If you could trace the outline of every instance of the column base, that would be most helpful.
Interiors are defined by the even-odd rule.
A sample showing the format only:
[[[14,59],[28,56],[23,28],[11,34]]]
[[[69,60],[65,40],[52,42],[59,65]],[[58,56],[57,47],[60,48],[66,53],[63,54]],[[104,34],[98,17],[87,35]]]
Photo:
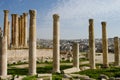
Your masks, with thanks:
[[[12,75],[8,75],[4,76],[0,76],[0,80],[11,80],[13,78]]]
[[[104,64],[103,63],[102,68],[108,68],[109,66],[109,64]]]
[[[59,70],[53,70],[53,73],[61,73],[61,71]]]

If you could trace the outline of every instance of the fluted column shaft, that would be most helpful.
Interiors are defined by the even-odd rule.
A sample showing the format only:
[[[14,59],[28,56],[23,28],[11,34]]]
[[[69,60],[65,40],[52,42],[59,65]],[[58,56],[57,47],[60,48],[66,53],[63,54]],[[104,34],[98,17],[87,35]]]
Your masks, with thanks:
[[[21,44],[23,48],[24,42],[24,18],[22,14],[21,16],[21,32],[22,30],[21,37]]]
[[[114,60],[115,58],[115,66],[119,66],[120,65],[119,54],[120,56],[119,49],[119,38],[118,37],[114,37],[114,51],[115,55]]]
[[[53,17],[53,71],[54,73],[57,72],[59,73],[60,71],[60,48],[59,50],[60,45],[59,38],[60,40],[59,27],[59,15],[58,14],[54,14]]]
[[[30,22],[29,35],[29,74],[31,75],[35,75],[36,73],[36,11],[34,10],[29,10],[30,18]]]
[[[95,63],[95,45],[94,32],[94,24],[93,19],[89,19],[89,51],[90,57],[89,62],[90,60],[90,65],[91,69],[95,69],[96,68]]]
[[[107,68],[108,66],[109,68],[108,57],[108,43],[106,29],[106,22],[101,22],[102,28],[102,44],[103,56],[103,67]]]

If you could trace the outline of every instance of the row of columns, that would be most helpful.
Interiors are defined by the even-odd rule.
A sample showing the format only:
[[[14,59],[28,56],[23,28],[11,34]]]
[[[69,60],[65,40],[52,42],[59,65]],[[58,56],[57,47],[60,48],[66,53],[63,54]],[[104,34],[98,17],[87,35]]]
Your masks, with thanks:
[[[29,10],[30,17],[30,21],[29,36],[29,74],[31,75],[35,75],[36,73],[36,11],[34,10]],[[60,72],[60,58],[59,54],[60,56],[59,47],[60,44],[59,39],[60,41],[59,32],[59,16],[58,14],[54,14],[53,17],[53,72]],[[0,68],[0,75],[5,76],[7,75],[7,34],[8,30],[7,32],[8,22],[8,11],[4,11],[4,33],[2,38],[2,35],[0,35],[0,43],[3,45],[0,45],[0,65],[1,63]],[[95,69],[95,47],[94,32],[94,28],[93,19],[90,19],[89,22],[89,40],[90,56],[91,54],[90,59],[90,67],[93,69]],[[100,23],[102,24],[102,34],[103,50],[103,60],[104,64],[103,62],[104,67],[108,67],[109,65],[108,66],[108,61],[107,54],[108,56],[107,48],[108,50],[107,46],[107,42],[106,27],[106,23],[104,22]],[[76,42],[73,46],[73,66],[77,68],[79,68],[79,46]],[[14,34],[12,33],[14,36],[15,37],[17,37],[15,33],[19,30],[14,26],[18,26],[18,21],[17,22],[16,20],[18,20],[18,17],[16,14],[14,17],[13,23],[14,21],[15,20],[16,24],[12,23],[12,25],[14,24],[13,28]],[[116,50],[115,54],[117,57],[119,52],[118,47],[118,38],[115,38],[115,50]],[[14,42],[16,45],[17,47],[17,42]],[[118,63],[117,61],[116,64]],[[17,40],[16,38],[15,40]],[[116,60],[118,60],[117,58]]]
[[[12,26],[11,24],[12,28],[12,32],[11,39],[11,43],[12,47],[17,48],[21,47],[19,48],[23,47],[27,47],[27,17],[28,13],[23,13],[23,15],[18,16],[17,14],[13,14],[11,15],[12,17]]]
[[[29,10],[30,17],[30,21],[29,34],[29,74],[31,75],[35,75],[36,73],[36,11],[34,10]],[[8,46],[7,43],[7,39],[9,38],[7,34],[8,32],[9,34],[8,27],[9,29],[8,14],[9,11],[8,10],[4,10],[4,28],[3,37],[2,35],[2,31],[0,27],[0,45],[1,43],[0,48],[0,76],[7,76],[7,50]],[[18,27],[18,17],[15,13],[14,18],[14,20],[12,15],[12,22],[16,22],[11,24],[13,25],[14,24],[13,28],[14,34],[12,32],[12,36],[13,34],[16,39],[14,40],[18,40],[18,38],[16,38],[18,35],[16,37],[16,34],[18,30],[19,29],[15,29]],[[17,46],[17,42],[18,41],[14,42],[15,46]]]
[[[90,61],[90,65],[91,69],[95,69],[96,68],[95,65],[95,46],[94,31],[94,23],[93,19],[89,19],[89,47]],[[107,35],[106,26],[106,22],[101,22],[102,28],[102,43],[103,57],[103,67],[105,68],[109,67],[108,58],[108,42]],[[120,63],[119,62],[119,39],[120,38],[116,37],[114,39],[114,46],[115,60],[115,64],[117,67]]]

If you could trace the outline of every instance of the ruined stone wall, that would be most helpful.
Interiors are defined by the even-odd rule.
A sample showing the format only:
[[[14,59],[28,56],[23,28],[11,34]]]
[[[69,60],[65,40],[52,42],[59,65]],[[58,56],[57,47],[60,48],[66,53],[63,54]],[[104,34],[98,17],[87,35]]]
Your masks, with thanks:
[[[28,61],[28,57],[29,53],[28,54],[28,49],[20,49],[22,50],[18,49],[14,50],[16,49],[12,50],[8,50],[8,62],[11,62],[9,63],[14,62],[22,61],[23,60]],[[52,58],[52,56],[53,50],[51,49],[37,49],[37,52],[36,53],[37,59],[41,59],[42,57],[45,58]]]

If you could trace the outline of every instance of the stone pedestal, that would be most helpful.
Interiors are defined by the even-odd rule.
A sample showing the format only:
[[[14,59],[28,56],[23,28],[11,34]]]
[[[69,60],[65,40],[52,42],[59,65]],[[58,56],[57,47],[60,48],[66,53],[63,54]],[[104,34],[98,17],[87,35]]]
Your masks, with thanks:
[[[53,17],[53,73],[60,73],[60,49],[59,46],[60,48],[59,36],[60,38],[59,33],[59,15],[58,14],[54,14]]]
[[[29,10],[30,18],[30,22],[29,35],[29,74],[32,75],[36,75],[36,11],[34,10]]]
[[[115,58],[114,56],[115,62],[115,66],[119,66],[120,65],[120,61],[119,56],[120,55],[119,50],[119,38],[118,37],[114,37],[114,50]]]
[[[90,65],[91,69],[95,69],[96,68],[95,63],[95,45],[94,32],[94,26],[93,19],[89,19],[89,51],[90,53],[89,52],[90,56],[89,62],[90,60]]]
[[[108,43],[106,29],[106,22],[101,22],[102,26],[102,44],[103,56],[103,67],[105,68],[109,67],[108,58]]]
[[[73,67],[75,67],[79,69],[79,44],[78,43],[74,43],[73,46]]]

